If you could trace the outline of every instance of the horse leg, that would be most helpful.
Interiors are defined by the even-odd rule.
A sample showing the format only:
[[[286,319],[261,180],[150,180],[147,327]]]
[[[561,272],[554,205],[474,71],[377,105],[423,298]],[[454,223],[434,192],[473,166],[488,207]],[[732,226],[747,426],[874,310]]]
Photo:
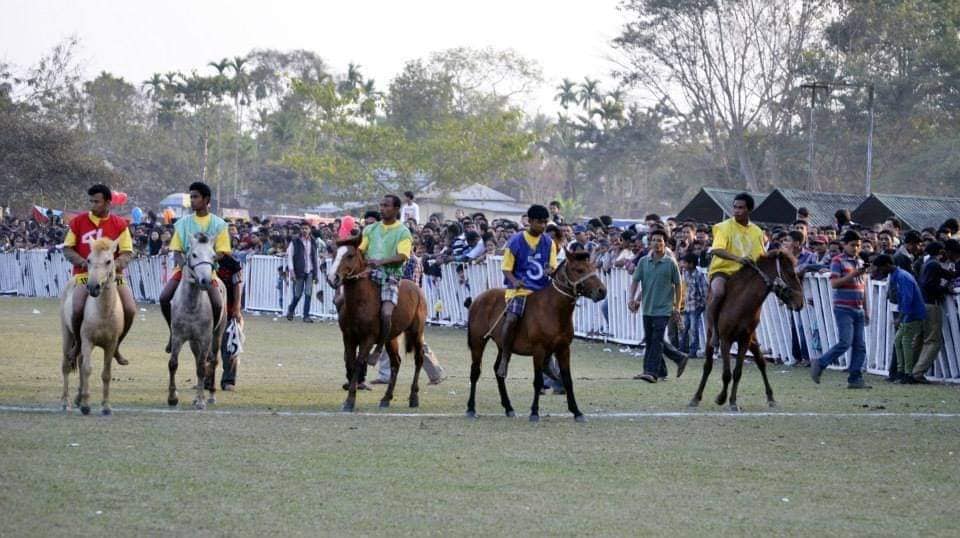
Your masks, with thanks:
[[[580,411],[575,400],[570,365],[570,352],[569,343],[562,346],[555,351],[555,356],[557,360],[560,371],[560,376],[566,393],[568,409],[573,415],[577,422],[585,422],[587,417]]]
[[[82,341],[81,348],[79,394],[79,405],[83,415],[89,415],[90,411],[89,397],[90,395],[90,376],[92,372],[92,357],[93,345],[88,341]]]
[[[206,353],[208,353],[209,345],[205,346],[192,338],[189,343],[190,347],[195,359],[196,374],[197,378],[196,391],[196,395],[193,401],[194,409],[201,410],[206,409],[206,404],[204,395],[204,391],[206,380],[206,369],[205,367]]]
[[[742,373],[743,365],[748,346],[747,342],[742,341],[738,343],[738,351],[736,359],[736,365],[733,372],[733,381],[730,394],[729,403],[729,410],[733,412],[739,412],[740,409],[736,402],[737,400],[737,392]]]
[[[419,406],[419,378],[422,368],[424,360],[423,348],[422,343],[415,345],[414,358],[414,364],[415,368],[414,373],[409,400],[409,407],[416,408]]]
[[[183,343],[180,339],[171,337],[170,346],[170,358],[168,364],[169,377],[168,392],[168,406],[175,406],[179,404],[178,394],[175,381],[175,377],[178,367],[178,359]]]
[[[389,407],[394,395],[395,386],[401,361],[398,346],[398,338],[387,342],[386,350],[390,361],[391,370],[390,377],[386,391],[380,403],[380,408],[385,408]]]
[[[704,362],[701,379],[697,390],[688,405],[690,407],[698,407],[702,399],[705,386],[713,367],[713,360],[714,346],[712,340],[713,330],[709,325],[706,330],[706,340],[704,348]]]
[[[217,365],[218,365],[222,339],[225,331],[225,317],[215,332],[211,345],[211,349],[208,353],[204,362],[205,370],[205,389],[210,393],[206,400],[208,404],[216,404],[215,394],[216,390],[216,385],[215,381]]]
[[[76,367],[76,358],[73,354],[73,347],[72,334],[71,336],[65,324],[62,328],[63,334],[62,357],[61,367],[63,382],[63,387],[61,399],[62,410],[67,411],[71,409],[68,392],[69,392],[69,375]]]
[[[104,366],[101,374],[102,388],[102,396],[101,411],[102,415],[107,416],[112,415],[112,410],[109,401],[109,389],[111,378],[111,367],[119,340],[110,345],[104,347]]]
[[[469,418],[476,418],[475,401],[477,384],[481,374],[482,359],[485,346],[485,340],[478,342],[470,342],[471,357],[472,359],[470,374],[470,392],[467,404],[466,416]]]
[[[344,358],[348,379],[347,385],[348,394],[342,406],[342,411],[349,412],[354,410],[356,394],[356,388],[359,378],[359,373],[357,363],[358,355],[357,344],[344,337]]]
[[[507,417],[515,417],[515,412],[510,401],[507,391],[505,382],[505,378],[499,375],[495,375],[497,384],[502,406],[503,406]],[[502,349],[498,349],[498,354],[494,366],[495,372],[503,360]]]
[[[767,400],[769,407],[776,407],[776,402],[774,398],[773,391],[768,379],[766,366],[766,362],[759,345],[754,339],[750,345],[750,352],[754,355],[757,366],[761,374],[764,383]]]
[[[537,352],[533,357],[534,377],[533,376],[534,397],[529,418],[530,422],[539,422],[539,400],[544,383],[543,378],[543,370],[546,359],[546,355]]]
[[[731,378],[730,358],[729,354],[732,343],[721,338],[720,343],[720,347],[721,357],[723,361],[722,388],[715,401],[717,405],[723,405],[727,400],[728,389]]]

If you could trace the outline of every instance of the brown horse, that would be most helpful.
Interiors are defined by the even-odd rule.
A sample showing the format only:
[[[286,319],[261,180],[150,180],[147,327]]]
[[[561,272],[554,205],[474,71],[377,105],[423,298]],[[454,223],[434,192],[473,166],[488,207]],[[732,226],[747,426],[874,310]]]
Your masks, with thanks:
[[[745,267],[733,274],[726,284],[726,294],[715,324],[706,328],[705,360],[700,384],[688,406],[697,407],[701,401],[705,385],[713,366],[714,339],[717,335],[723,362],[722,389],[716,400],[717,406],[726,403],[728,387],[731,379],[730,362],[730,350],[734,342],[738,346],[736,366],[732,374],[733,383],[729,398],[729,410],[736,412],[740,410],[736,402],[738,385],[741,378],[744,359],[749,347],[764,382],[769,407],[776,407],[772,389],[766,372],[766,363],[755,337],[755,331],[760,321],[761,309],[766,296],[772,291],[785,305],[797,312],[804,307],[802,284],[795,271],[795,259],[788,253],[775,249],[762,256],[753,267]]]
[[[338,318],[344,345],[344,360],[350,379],[347,398],[342,407],[342,411],[353,411],[355,407],[356,393],[360,373],[379,338],[381,301],[379,286],[368,278],[369,272],[365,258],[358,248],[362,238],[357,236],[337,242],[336,257],[328,269],[327,278],[330,285],[335,289],[342,284],[344,300]],[[427,302],[423,291],[410,280],[401,280],[399,286],[399,299],[392,315],[389,339],[386,348],[391,363],[391,374],[387,390],[380,403],[381,408],[389,407],[392,400],[400,363],[398,336],[402,333],[405,338],[406,353],[414,353],[415,368],[409,401],[409,407],[418,407],[419,377],[424,358],[424,331],[427,315]]]
[[[551,285],[530,295],[527,299],[524,314],[517,324],[512,353],[533,357],[534,373],[534,398],[529,419],[534,422],[539,421],[539,399],[543,384],[543,374],[547,359],[553,354],[557,359],[567,399],[568,408],[578,422],[586,421],[575,400],[570,369],[570,345],[574,336],[573,315],[578,296],[586,296],[595,302],[606,298],[606,288],[589,259],[589,252],[568,252],[565,260],[554,273]],[[471,304],[468,314],[468,343],[472,357],[470,395],[468,399],[466,417],[476,418],[475,401],[476,387],[481,371],[481,363],[487,340],[492,337],[498,348],[495,371],[499,369],[502,353],[501,327],[506,305],[504,288],[497,288],[483,292]],[[515,413],[506,391],[505,378],[497,375],[497,383],[502,404],[508,417],[514,417]]]

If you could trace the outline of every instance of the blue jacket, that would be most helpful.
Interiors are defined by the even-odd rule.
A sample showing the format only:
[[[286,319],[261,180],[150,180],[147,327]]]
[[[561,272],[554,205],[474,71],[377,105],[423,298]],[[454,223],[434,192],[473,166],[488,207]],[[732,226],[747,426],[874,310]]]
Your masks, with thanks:
[[[906,323],[916,321],[923,321],[926,317],[926,310],[923,297],[920,289],[914,277],[908,272],[900,268],[896,268],[888,277],[888,282],[890,286],[896,289],[897,304],[901,322]]]

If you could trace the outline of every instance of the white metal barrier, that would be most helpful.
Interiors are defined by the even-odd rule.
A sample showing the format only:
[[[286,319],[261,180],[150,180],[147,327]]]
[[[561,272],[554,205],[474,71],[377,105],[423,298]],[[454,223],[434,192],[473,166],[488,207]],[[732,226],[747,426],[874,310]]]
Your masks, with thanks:
[[[798,313],[790,311],[773,296],[768,297],[762,308],[757,337],[765,355],[792,364],[800,360],[796,348],[805,347],[811,360],[818,358],[838,340],[832,304],[832,292],[827,275],[808,275],[804,280],[805,309]],[[422,283],[428,302],[430,324],[464,326],[467,320],[466,301],[489,289],[502,286],[501,257],[489,257],[483,263],[471,264],[454,263],[442,265],[440,277],[425,275]],[[607,299],[598,303],[580,298],[574,316],[575,333],[581,337],[637,346],[644,340],[641,315],[629,312],[627,306],[631,275],[620,268],[600,275],[608,290]],[[70,265],[59,251],[32,250],[0,254],[0,293],[45,297],[57,297],[70,277]],[[270,256],[251,256],[244,261],[245,310],[285,314],[292,299],[292,283],[286,279],[286,258]],[[870,281],[868,288],[871,321],[865,332],[867,351],[866,372],[885,376],[892,359],[894,333],[892,305],[886,299],[886,281]],[[944,305],[943,348],[927,377],[960,383],[960,296],[950,296]],[[157,302],[161,291],[173,269],[172,257],[144,257],[134,258],[127,269],[127,278],[139,302]],[[321,276],[310,294],[310,315],[335,320],[334,291]],[[850,358],[848,351],[831,368],[845,369]],[[293,314],[302,316],[304,305],[302,299]]]

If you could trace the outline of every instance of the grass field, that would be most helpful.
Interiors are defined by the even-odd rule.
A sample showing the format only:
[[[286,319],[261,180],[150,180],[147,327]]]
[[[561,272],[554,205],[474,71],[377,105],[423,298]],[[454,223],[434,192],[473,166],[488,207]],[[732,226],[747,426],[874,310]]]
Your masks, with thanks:
[[[679,417],[694,390],[703,361],[694,361],[682,379],[654,385],[631,380],[641,361],[609,344],[576,342],[573,369],[580,408],[591,416],[588,424],[574,424],[561,395],[541,398],[542,423],[502,417],[488,353],[478,399],[479,421],[462,419],[468,386],[464,331],[428,327],[427,337],[450,376],[439,386],[422,386],[418,416],[403,416],[413,366],[404,363],[393,409],[376,409],[383,387],[359,395],[357,416],[340,414],[343,368],[339,332],[335,325],[291,323],[268,316],[247,316],[247,340],[237,393],[218,393],[218,403],[204,412],[189,409],[193,379],[192,355],[183,359],[178,377],[182,409],[165,413],[167,373],[163,344],[166,329],[155,306],[142,312],[123,348],[132,365],[113,369],[112,418],[60,413],[59,332],[55,301],[0,297],[0,536],[41,536],[92,533],[120,535],[329,535],[420,534],[681,535],[766,533],[780,535],[958,535],[960,527],[954,508],[960,500],[960,393],[955,386],[893,386],[871,377],[872,391],[847,391],[842,372],[826,372],[822,385],[814,386],[804,370],[774,366],[770,371],[781,414],[768,416],[758,373],[752,365],[746,369],[739,398],[744,414],[727,416],[711,403],[720,385],[716,370],[700,410]],[[508,385],[517,411],[525,415],[532,396],[530,359],[515,360]],[[96,359],[90,400],[99,413],[101,359]]]

